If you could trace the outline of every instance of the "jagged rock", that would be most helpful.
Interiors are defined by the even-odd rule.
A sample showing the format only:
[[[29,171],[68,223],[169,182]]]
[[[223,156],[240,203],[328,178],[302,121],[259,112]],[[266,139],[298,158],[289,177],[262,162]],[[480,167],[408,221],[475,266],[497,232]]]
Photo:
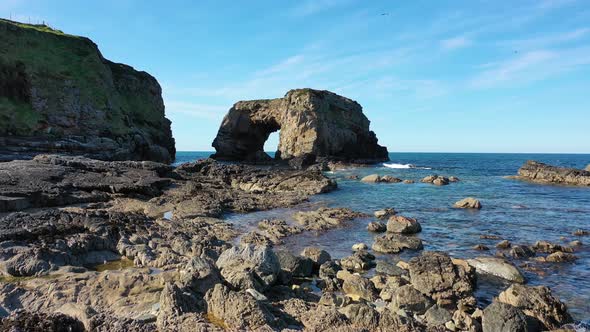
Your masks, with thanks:
[[[378,326],[379,320],[379,315],[377,311],[372,307],[366,303],[354,303],[346,306],[338,310],[341,313],[345,315],[355,328],[362,328],[370,330],[374,330]]]
[[[326,331],[326,326],[335,331],[347,331],[348,320],[345,315],[339,312],[335,307],[323,306],[318,306],[316,310],[309,310],[302,314],[301,321],[304,325],[306,331],[315,332],[319,332]]]
[[[61,314],[32,313],[32,312],[18,311],[7,317],[0,320],[0,330],[5,331],[13,331],[17,332],[21,331],[58,332],[66,331],[77,332],[83,332],[86,330],[82,322],[74,318]]]
[[[221,277],[218,270],[216,268],[212,263],[205,259],[200,257],[193,257],[183,268],[179,270],[179,276],[180,282],[183,286],[191,289],[202,296],[217,283],[221,282]]]
[[[272,246],[275,244],[275,240],[263,234],[259,233],[255,231],[251,231],[243,235],[240,239],[240,243],[243,244],[251,244],[257,246]]]
[[[374,301],[377,297],[377,292],[372,282],[368,279],[355,274],[352,274],[344,270],[337,272],[337,277],[343,280],[342,289],[345,294],[353,299],[353,300],[358,301],[359,299],[363,299],[369,301]]]
[[[145,72],[138,71],[127,65],[114,63],[104,58],[94,43],[88,38],[69,35],[42,25],[31,25],[0,19],[0,49],[5,50],[0,63],[0,80],[7,89],[1,89],[0,94],[4,99],[0,112],[0,160],[29,159],[36,155],[49,152],[82,155],[105,160],[148,160],[171,162],[175,156],[175,149],[169,120],[165,116],[161,87],[154,77]]]
[[[306,257],[296,256],[285,250],[280,250],[276,252],[281,269],[289,272],[292,276],[297,277],[308,277],[312,275],[314,263],[312,259]]]
[[[191,294],[184,291],[176,285],[169,283],[167,283],[161,293],[159,303],[160,306],[158,311],[157,322],[159,326],[163,328],[170,325],[172,320],[173,321],[184,314],[196,311],[198,309],[197,298]]]
[[[509,254],[514,258],[520,259],[527,258],[535,256],[535,251],[528,246],[524,245],[516,245],[510,250]]]
[[[467,260],[468,264],[476,269],[476,272],[486,274],[490,274],[513,282],[520,283],[524,283],[525,279],[521,272],[513,265],[507,261],[503,259],[494,257],[479,257]]]
[[[446,309],[438,305],[433,305],[425,312],[424,316],[424,320],[427,325],[435,327],[438,326],[444,326],[448,322],[452,320],[452,314]]]
[[[559,252],[555,252],[551,254],[550,254],[545,258],[547,262],[571,262],[576,260],[577,258],[576,256],[570,253]]]
[[[326,251],[316,247],[307,247],[302,250],[301,256],[308,258],[312,260],[315,267],[317,271],[317,268],[326,262],[331,260],[331,258],[330,254]]]
[[[456,265],[447,254],[440,252],[429,252],[424,252],[418,257],[412,258],[409,262],[409,269],[410,279],[412,286],[427,296],[435,300],[438,304],[446,307],[460,304],[471,305],[475,304],[475,299],[472,294],[475,286],[475,270],[465,263],[459,262]]]
[[[385,223],[381,222],[370,222],[367,226],[367,230],[371,232],[381,233],[386,231],[387,227]]]
[[[498,295],[498,301],[509,304],[522,310],[524,314],[533,318],[540,322],[545,329],[549,330],[556,329],[567,323],[572,322],[572,318],[568,312],[566,305],[561,302],[551,294],[550,289],[544,286],[538,286],[534,287],[517,284],[513,284],[506,290]]]
[[[409,311],[417,314],[421,314],[425,313],[428,308],[432,305],[432,300],[427,297],[410,285],[405,285],[396,289],[393,293],[391,299],[390,309],[393,311],[402,310]]]
[[[378,210],[374,212],[374,216],[379,219],[387,219],[396,214],[396,211],[392,208],[385,208],[387,209]]]
[[[288,91],[284,98],[267,100],[242,101],[235,104],[224,118],[213,144],[216,152],[212,157],[222,160],[256,160],[256,154],[263,151],[263,146],[271,133],[280,130],[279,144],[276,158],[287,160],[307,154],[335,159],[380,161],[388,159],[387,149],[378,145],[376,136],[369,128],[369,122],[358,103],[330,92],[308,89],[299,89]]]
[[[321,208],[315,211],[301,212],[296,212],[293,216],[297,223],[306,230],[318,230],[318,231],[330,229],[339,226],[344,222],[350,220],[361,217],[365,217],[365,215],[361,213],[353,211],[347,208]]]
[[[480,201],[472,197],[468,197],[454,203],[453,207],[457,208],[472,209],[481,209],[482,205],[481,205]]]
[[[519,169],[517,178],[539,183],[550,184],[558,184],[584,186],[590,186],[590,171],[571,168],[552,166],[536,161],[529,160]]]
[[[208,291],[205,298],[207,305],[207,313],[222,321],[227,328],[239,330],[240,329],[247,329],[252,330],[266,326],[276,324],[276,319],[270,311],[261,303],[245,292],[235,292],[226,287],[221,284],[217,284],[214,288]]]
[[[482,325],[483,332],[530,332],[537,331],[538,327],[529,319],[526,316],[520,309],[508,304],[494,301],[494,302],[486,307],[483,312]]]
[[[419,250],[423,249],[422,241],[419,238],[411,236],[407,236],[391,233],[389,233],[382,236],[376,237],[372,247],[373,250],[378,252],[385,253],[397,253],[402,251],[406,249],[415,250]]]
[[[319,277],[323,279],[327,279],[336,278],[337,274],[338,271],[342,270],[342,267],[334,261],[330,259],[330,261],[324,263],[320,266],[319,271]]]
[[[394,216],[390,217],[387,223],[387,232],[405,234],[412,234],[417,233],[421,231],[421,225],[416,219],[403,216],[399,215]]]
[[[279,259],[275,253],[268,247],[254,247],[250,245],[240,245],[242,246],[229,248],[222,253],[217,260],[216,265],[220,270],[222,277],[234,287],[240,289],[254,288],[258,290],[263,290],[275,283],[278,277],[281,267]]]
[[[501,249],[507,249],[511,247],[511,242],[507,240],[504,240],[496,244],[496,248]]]

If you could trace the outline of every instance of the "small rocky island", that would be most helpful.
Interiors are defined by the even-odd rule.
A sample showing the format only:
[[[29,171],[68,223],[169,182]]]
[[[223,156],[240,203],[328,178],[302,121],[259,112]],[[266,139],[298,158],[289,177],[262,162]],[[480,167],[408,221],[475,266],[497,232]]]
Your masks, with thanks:
[[[420,234],[423,228],[418,220],[400,215],[391,207],[377,212],[366,230],[376,234],[372,246],[356,243],[346,257],[338,258],[315,246],[308,246],[300,252],[291,252],[281,245],[290,236],[314,236],[371,216],[342,207],[325,207],[293,213],[294,224],[281,219],[262,220],[246,234],[224,217],[229,213],[243,213],[289,207],[337,189],[337,182],[315,167],[265,167],[207,159],[175,166],[166,163],[174,158],[174,145],[157,81],[148,74],[104,59],[92,41],[48,28],[0,20],[0,152],[6,162],[0,162],[0,331],[247,331],[528,331],[555,330],[573,321],[568,309],[546,286],[530,286],[510,257],[553,262],[574,262],[573,248],[539,240],[534,246],[499,243],[499,257],[462,258],[425,250]],[[261,149],[270,132],[281,130],[278,160],[303,159],[297,166],[313,164],[316,158],[350,162],[387,160],[387,149],[379,145],[358,103],[327,91],[294,89],[281,99],[237,102],[225,118],[214,142],[217,160],[263,161],[269,158]],[[488,274],[503,280],[495,298],[484,304],[475,297],[479,281]],[[422,180],[434,188],[460,181],[456,178],[433,175]],[[401,179],[376,175],[363,182],[366,186],[399,183]],[[470,197],[455,207],[479,210],[483,205]],[[411,260],[386,255],[413,252]]]
[[[264,144],[271,133],[280,130],[279,146],[275,158],[283,160],[307,156],[337,160],[360,162],[376,162],[389,160],[387,148],[378,145],[375,133],[369,130],[370,122],[362,112],[362,108],[357,102],[330,92],[310,89],[297,89],[289,91],[283,98],[267,100],[241,101],[236,103],[224,118],[213,145],[217,152],[212,157],[219,160],[246,161],[263,161],[271,158],[263,151]]]
[[[586,170],[553,166],[545,164],[540,162],[529,160],[518,170],[518,175],[514,178],[526,180],[538,183],[547,184],[573,185],[578,186],[590,186],[590,165],[586,167]]]

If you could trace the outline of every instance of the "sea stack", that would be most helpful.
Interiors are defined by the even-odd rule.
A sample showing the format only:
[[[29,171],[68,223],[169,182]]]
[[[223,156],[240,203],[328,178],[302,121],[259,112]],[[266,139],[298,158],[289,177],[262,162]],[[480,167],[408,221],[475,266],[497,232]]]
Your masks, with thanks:
[[[155,78],[145,72],[138,71],[127,65],[115,63],[103,58],[97,46],[88,38],[70,35],[43,25],[26,24],[0,19],[0,160],[27,159],[42,153],[55,153],[79,155],[106,160],[146,160],[169,162],[175,158],[175,145],[169,121],[165,116],[161,88]]]
[[[328,91],[308,89],[291,90],[282,98],[266,100],[240,101],[235,104],[224,118],[213,144],[216,152],[212,157],[219,160],[244,161],[260,161],[271,159],[263,150],[264,144],[271,133],[280,130],[280,137],[276,159],[287,160],[308,155],[326,159],[356,162],[376,162],[389,160],[387,148],[379,145],[375,133],[369,129],[370,122],[363,113],[361,105],[352,100]]]

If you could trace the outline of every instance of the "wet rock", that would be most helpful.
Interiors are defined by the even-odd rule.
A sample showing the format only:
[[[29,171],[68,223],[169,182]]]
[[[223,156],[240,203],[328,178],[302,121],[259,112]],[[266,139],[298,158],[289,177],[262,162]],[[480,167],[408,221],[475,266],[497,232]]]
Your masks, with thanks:
[[[552,166],[542,163],[530,160],[529,159],[518,171],[518,178],[529,181],[547,184],[559,184],[583,186],[590,186],[590,172],[586,170],[582,170],[578,169]]]
[[[533,249],[538,252],[545,253],[565,252],[570,253],[574,251],[571,248],[562,246],[558,244],[553,243],[546,241],[538,241],[534,244]]]
[[[403,310],[412,312],[417,314],[421,314],[425,313],[428,308],[432,305],[432,300],[427,297],[410,285],[405,285],[398,288],[394,291],[391,299],[390,310],[394,311]]]
[[[583,245],[583,243],[582,242],[578,240],[575,240],[570,242],[567,244],[571,247],[579,247]]]
[[[320,266],[326,262],[331,260],[331,258],[330,254],[326,251],[316,247],[307,247],[302,250],[301,256],[311,259],[316,269]]]
[[[585,236],[590,235],[590,231],[579,229],[575,231],[572,234],[575,236]]]
[[[406,249],[415,250],[419,250],[423,249],[422,241],[416,237],[400,235],[392,233],[387,234],[382,236],[376,237],[372,247],[373,251],[384,253],[398,253]]]
[[[371,232],[381,233],[386,231],[386,224],[382,222],[370,222],[367,227],[367,230]]]
[[[387,209],[378,210],[374,212],[374,216],[379,219],[387,219],[392,216],[396,214],[396,212],[394,209],[390,208],[385,208]]]
[[[275,325],[276,319],[266,307],[250,295],[245,292],[235,292],[218,283],[214,288],[207,292],[205,300],[207,304],[207,313],[224,323],[224,325],[231,329],[255,329],[263,327],[267,325]]]
[[[278,256],[268,247],[256,247],[249,245],[243,245],[228,249],[221,254],[217,260],[216,264],[225,280],[229,282],[234,288],[241,289],[254,288],[258,290],[264,290],[276,282],[281,267]]]
[[[548,262],[572,262],[576,260],[577,258],[574,254],[561,252],[559,251],[548,255],[545,259]]]
[[[297,223],[307,230],[315,230],[320,231],[334,228],[342,224],[342,223],[356,218],[365,217],[365,215],[361,213],[353,211],[347,208],[321,208],[315,211],[303,212],[297,212],[293,216]]]
[[[386,176],[381,177],[379,182],[390,183],[398,183],[402,182],[402,180],[398,178],[388,175],[384,175]]]
[[[377,183],[381,182],[381,177],[377,174],[370,174],[372,175],[363,176],[365,177],[361,178],[361,182],[370,183]]]
[[[421,225],[416,219],[398,215],[389,218],[387,225],[387,232],[393,233],[408,234],[413,234],[417,233],[421,231]]]
[[[454,263],[448,255],[440,252],[433,252],[429,251],[423,253],[419,256],[411,259],[409,262],[409,270],[411,285],[425,295],[433,299],[440,305],[447,307],[461,304],[466,305],[475,305],[475,299],[472,294],[475,286],[475,270],[465,263],[461,262]]]
[[[449,182],[458,182],[461,180],[458,177],[454,176],[450,176],[449,178]]]
[[[313,271],[314,262],[310,258],[298,256],[294,255],[289,252],[285,250],[280,250],[276,252],[281,269],[289,272],[292,276],[297,277],[308,277],[312,275]]]
[[[482,207],[480,201],[472,197],[468,197],[456,202],[453,206],[454,208],[473,209],[481,209]]]
[[[415,183],[415,181],[410,179],[407,179],[402,182],[405,184],[411,184]]]
[[[448,185],[449,183],[449,182],[448,178],[439,176],[431,183],[438,186]]]
[[[480,244],[477,245],[472,248],[475,250],[482,251],[486,251],[491,250],[487,246]]]
[[[510,250],[509,255],[514,258],[519,259],[524,259],[529,258],[535,256],[535,254],[534,250],[529,247],[524,245],[520,246],[521,245],[516,245]]]
[[[469,265],[475,268],[477,273],[489,274],[505,279],[509,281],[520,283],[524,283],[525,279],[521,272],[513,265],[504,259],[492,257],[479,257],[472,259],[468,259],[467,261]]]
[[[496,248],[501,249],[507,249],[511,247],[511,242],[507,240],[504,240],[496,244]]]
[[[500,302],[494,302],[483,309],[482,326],[484,332],[529,332],[536,331],[538,327],[533,324],[520,309],[508,304]]]
[[[506,290],[498,295],[498,301],[504,303],[511,305],[520,309],[526,315],[535,319],[542,324],[544,328],[549,330],[556,329],[567,323],[572,322],[572,318],[568,312],[566,306],[551,294],[550,289],[544,286],[536,286],[536,287],[514,284]]]

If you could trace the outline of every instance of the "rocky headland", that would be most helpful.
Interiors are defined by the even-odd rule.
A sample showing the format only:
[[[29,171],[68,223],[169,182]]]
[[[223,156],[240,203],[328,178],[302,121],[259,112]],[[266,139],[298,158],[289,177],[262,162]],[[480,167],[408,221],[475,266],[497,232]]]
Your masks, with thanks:
[[[580,169],[552,166],[540,162],[529,160],[518,170],[518,175],[513,178],[546,184],[572,185],[577,186],[590,186],[590,165],[584,170]]]
[[[330,92],[310,89],[296,89],[290,91],[282,98],[267,100],[239,101],[235,104],[224,118],[213,144],[216,152],[212,157],[220,160],[243,161],[266,161],[271,158],[263,150],[264,144],[271,133],[280,130],[279,146],[275,158],[280,160],[301,159],[295,162],[313,164],[316,158],[352,162],[376,162],[388,160],[388,153],[385,147],[378,145],[375,133],[369,130],[370,122],[363,113],[361,105],[350,99]]]
[[[170,162],[175,158],[175,147],[169,121],[165,116],[160,86],[154,77],[145,72],[138,71],[129,66],[112,62],[104,58],[96,45],[88,38],[70,35],[43,25],[31,25],[0,19],[0,160],[29,159],[38,154],[55,153],[81,155],[104,160],[147,160]]]

